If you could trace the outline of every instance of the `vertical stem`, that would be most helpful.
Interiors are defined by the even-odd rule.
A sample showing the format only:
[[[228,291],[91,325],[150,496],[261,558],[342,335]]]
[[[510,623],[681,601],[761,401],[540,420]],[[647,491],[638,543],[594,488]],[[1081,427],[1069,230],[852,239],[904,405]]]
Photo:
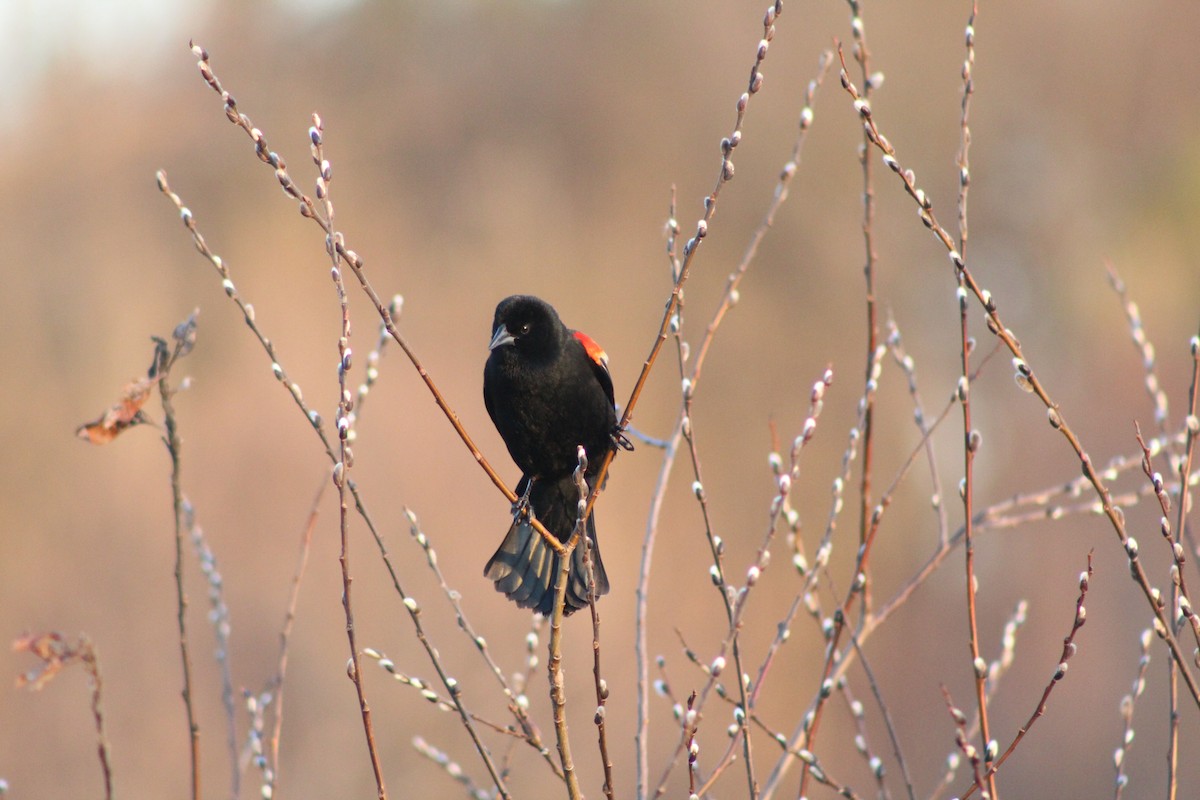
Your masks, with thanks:
[[[178,434],[165,365],[158,384],[164,413],[165,442],[171,458],[171,483],[174,512],[175,540],[175,576],[177,599],[177,618],[184,683],[182,694],[185,706],[188,729],[191,776],[191,800],[199,800],[201,795],[199,765],[200,752],[199,741],[199,726],[194,714],[191,684],[191,665],[186,624],[187,597],[184,588],[183,569],[184,537],[184,500],[181,485],[181,444]],[[156,354],[165,364],[166,356],[164,343]]]
[[[873,420],[874,392],[871,388],[879,362],[878,346],[879,332],[874,287],[875,270],[877,255],[874,244],[873,225],[875,205],[871,143],[868,132],[864,130],[864,137],[859,153],[863,177],[863,212],[862,227],[865,255],[864,269],[867,322],[867,335],[864,404],[860,427],[862,434],[860,496],[860,552],[867,553],[873,508],[871,494],[871,480],[873,464]],[[859,0],[847,0],[852,15],[851,28],[854,41],[854,55],[863,76],[863,97],[868,100],[873,88],[870,72],[870,55],[866,44]],[[870,612],[870,584],[865,560],[861,560],[861,613],[864,619]],[[802,766],[799,795],[806,796],[810,778],[810,764],[804,762]],[[833,666],[833,657],[838,648],[835,640],[830,647],[825,665],[826,679]],[[813,731],[820,717],[823,704],[815,709]],[[839,637],[846,620],[842,620],[836,632]],[[853,591],[843,610],[848,611]]]
[[[570,800],[581,800],[582,795],[573,761],[565,716],[565,690],[562,669],[562,634],[563,610],[567,583],[575,544],[574,539],[559,558],[559,570],[556,576],[554,608],[551,620],[548,665],[550,695],[557,745],[568,792]]]
[[[588,567],[589,583],[589,603],[593,632],[592,646],[593,652],[593,673],[597,702],[596,720],[599,749],[604,776],[604,792],[607,800],[613,800],[614,796],[612,759],[609,751],[605,711],[608,694],[607,684],[602,676],[601,667],[600,634],[600,617],[597,609],[592,557],[590,552],[586,554],[589,563]],[[582,545],[590,550],[591,542],[585,535],[582,540]],[[586,497],[587,489],[583,483],[583,496]]]
[[[973,505],[973,462],[980,440],[972,425],[970,386],[970,355],[973,344],[969,331],[969,299],[964,277],[960,272],[957,293],[960,315],[961,372],[959,390],[963,413],[964,474],[962,490],[964,513],[964,542],[969,641],[979,714],[980,732],[987,771],[985,778],[988,795],[992,800],[997,800],[996,780],[992,766],[993,752],[989,747],[991,739],[987,705],[987,664],[980,654],[976,606],[976,575],[974,566]],[[974,23],[977,7],[973,6],[966,30],[966,55],[962,67],[963,93],[960,122],[961,136],[958,164],[960,172],[960,187],[958,200],[959,254],[965,258],[968,235],[967,203],[969,187],[969,157],[970,141],[969,114],[973,85],[972,71],[974,60]]]
[[[90,676],[92,687],[92,696],[91,707],[97,733],[97,751],[102,770],[105,790],[105,800],[111,800],[114,796],[112,773],[102,707],[102,682],[98,657],[93,644],[86,635],[82,635],[79,644],[80,655]]]
[[[339,511],[340,545],[339,560],[343,582],[342,602],[346,621],[346,632],[350,649],[350,671],[360,708],[369,754],[376,783],[378,799],[384,800],[387,796],[381,765],[374,738],[370,709],[363,688],[351,600],[351,590],[352,578],[350,573],[348,528],[349,512],[346,496],[345,455],[346,448],[344,439],[341,445],[343,460],[334,466],[334,478],[339,494]]]
[[[873,184],[873,163],[868,135],[865,131],[860,153],[863,181],[863,207],[862,230],[865,255],[863,271],[865,280],[867,331],[867,358],[864,381],[872,380],[879,337],[878,315],[875,292],[875,269],[878,258],[874,243],[873,226],[875,211],[875,196]],[[865,541],[872,511],[871,482],[873,461],[872,432],[874,393],[868,395],[868,404],[864,414],[860,493],[860,544]],[[860,66],[864,84],[863,96],[869,99],[873,89],[870,72],[870,53],[865,43],[858,0],[849,0],[853,16],[852,31],[855,41],[855,58]],[[864,614],[869,607],[869,591],[864,589]]]
[[[1182,546],[1182,537],[1186,527],[1190,501],[1188,482],[1194,457],[1197,434],[1190,423],[1196,419],[1198,394],[1200,389],[1200,335],[1192,340],[1193,373],[1189,393],[1189,404],[1186,429],[1185,455],[1179,461],[1180,490],[1174,540],[1177,546]],[[1176,800],[1178,787],[1178,748],[1180,716],[1178,702],[1178,665],[1173,661],[1168,661],[1169,677],[1169,719],[1168,774],[1168,800]],[[1180,584],[1172,583],[1171,609],[1177,609],[1181,590]],[[1177,617],[1175,628],[1176,635],[1182,632],[1185,620]]]
[[[963,415],[964,476],[962,490],[964,514],[964,541],[969,643],[975,682],[976,697],[979,709],[980,731],[986,763],[992,759],[989,744],[991,740],[987,706],[986,682],[988,673],[987,664],[980,654],[976,606],[976,577],[974,565],[973,508],[973,462],[979,439],[972,428],[969,382],[970,378],[969,303],[965,288],[959,287],[961,333],[962,369],[960,381]],[[986,779],[989,797],[993,800],[997,799],[994,773],[988,773]]]
[[[335,286],[340,309],[340,335],[338,341],[339,356],[337,370],[339,389],[337,428],[339,439],[338,460],[333,469],[333,479],[338,492],[340,545],[339,560],[343,583],[342,601],[350,653],[349,671],[358,699],[368,751],[380,800],[386,800],[387,794],[378,750],[374,737],[370,709],[363,686],[351,599],[352,578],[350,572],[349,549],[349,506],[347,488],[353,457],[349,443],[353,397],[348,388],[347,374],[352,364],[352,351],[350,346],[351,324],[347,295],[340,265],[340,252],[344,251],[344,238],[334,227],[334,208],[327,192],[333,174],[323,152],[323,126],[319,116],[314,114],[310,134],[312,159],[318,170],[317,199],[323,203],[326,251],[332,263],[331,276]]]
[[[682,435],[682,417],[677,423],[674,431],[667,445],[652,498],[642,550],[636,596],[636,616],[635,655],[638,673],[637,688],[637,730],[635,736],[635,747],[637,751],[636,800],[647,800],[650,698],[649,659],[647,645],[647,628],[646,619],[648,599],[648,587],[655,541],[666,489]]]

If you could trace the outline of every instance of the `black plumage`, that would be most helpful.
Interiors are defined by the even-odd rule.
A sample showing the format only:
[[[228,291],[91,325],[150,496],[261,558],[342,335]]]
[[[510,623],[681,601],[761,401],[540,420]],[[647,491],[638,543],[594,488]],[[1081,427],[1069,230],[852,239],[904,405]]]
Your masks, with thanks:
[[[603,351],[586,335],[567,329],[552,306],[535,297],[519,295],[504,299],[495,310],[489,356],[484,369],[484,403],[511,456],[523,473],[516,490],[542,525],[560,541],[568,541],[576,523],[580,494],[572,476],[578,464],[577,447],[583,445],[589,458],[585,476],[590,490],[607,451],[613,447],[617,424],[612,383]],[[485,567],[485,576],[519,606],[549,615],[553,609],[554,583],[560,559],[527,520],[518,513],[503,542]],[[582,541],[574,551],[564,607],[566,613],[588,606],[588,581]],[[586,521],[597,598],[610,589],[597,544],[594,518]]]

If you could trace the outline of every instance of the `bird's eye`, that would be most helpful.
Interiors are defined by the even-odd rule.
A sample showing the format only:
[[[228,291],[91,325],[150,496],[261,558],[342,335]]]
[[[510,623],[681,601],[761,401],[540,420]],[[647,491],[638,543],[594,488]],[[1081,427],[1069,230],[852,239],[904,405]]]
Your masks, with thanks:
[[[531,329],[531,323],[524,323],[518,327],[518,335],[523,335],[529,333]]]

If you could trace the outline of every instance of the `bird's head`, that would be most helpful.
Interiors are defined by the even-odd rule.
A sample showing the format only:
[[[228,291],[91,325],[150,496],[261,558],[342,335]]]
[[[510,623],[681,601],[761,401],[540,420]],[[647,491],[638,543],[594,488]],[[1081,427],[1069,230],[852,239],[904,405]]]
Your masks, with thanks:
[[[547,303],[536,297],[525,295],[515,295],[502,300],[496,308],[493,323],[492,337],[488,349],[493,352],[502,347],[513,346],[519,351],[533,355],[552,354],[561,342],[564,328],[555,310]]]

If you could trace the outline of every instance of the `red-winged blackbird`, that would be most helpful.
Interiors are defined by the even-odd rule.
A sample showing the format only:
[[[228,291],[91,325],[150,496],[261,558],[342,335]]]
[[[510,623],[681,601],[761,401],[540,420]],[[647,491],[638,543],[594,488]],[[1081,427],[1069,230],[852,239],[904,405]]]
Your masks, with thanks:
[[[485,405],[513,460],[523,473],[515,494],[527,500],[529,509],[548,531],[565,544],[576,526],[580,493],[572,477],[578,465],[577,446],[584,446],[589,462],[585,475],[590,489],[603,459],[615,442],[617,424],[612,383],[604,351],[585,334],[567,329],[552,306],[533,296],[515,295],[502,300],[496,308],[483,387]],[[547,615],[553,611],[554,587],[560,559],[523,515],[518,513],[504,540],[485,568],[485,576],[519,606]],[[588,606],[588,578],[582,541],[574,550],[564,606],[565,615]],[[586,522],[597,598],[610,588],[597,545],[594,521],[591,515]]]

